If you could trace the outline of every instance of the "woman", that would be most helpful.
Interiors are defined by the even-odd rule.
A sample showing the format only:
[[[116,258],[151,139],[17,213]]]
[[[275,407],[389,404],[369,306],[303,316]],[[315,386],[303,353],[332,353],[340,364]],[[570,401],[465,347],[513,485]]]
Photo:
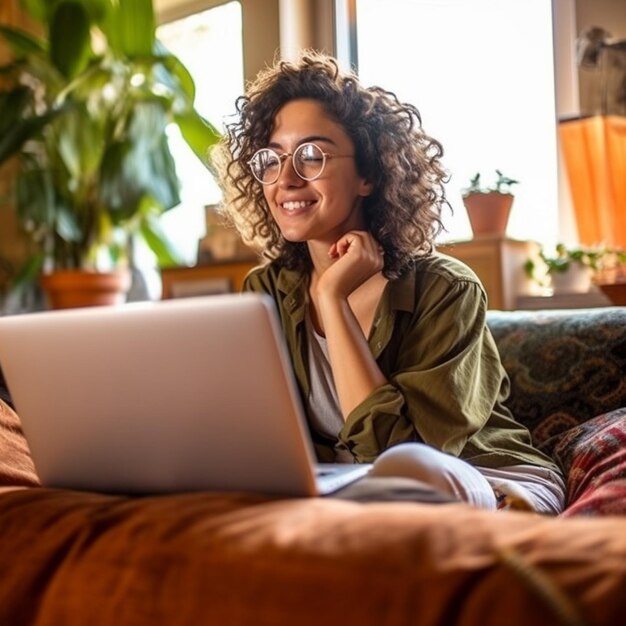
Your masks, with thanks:
[[[442,229],[441,214],[445,201],[441,145],[423,131],[418,110],[379,88],[363,88],[355,75],[340,72],[334,59],[307,51],[296,63],[280,62],[261,73],[238,103],[239,120],[229,126],[224,145],[229,165],[221,171],[226,209],[245,240],[261,246],[270,263],[251,271],[244,288],[269,294],[276,301],[319,461],[376,462],[373,473],[410,475],[480,507],[496,508],[505,495],[514,495],[532,510],[555,514],[563,510],[563,481],[555,464],[533,447],[527,429],[516,423],[503,404],[510,386],[486,323],[486,294],[475,274],[459,261],[433,253],[433,240]]]

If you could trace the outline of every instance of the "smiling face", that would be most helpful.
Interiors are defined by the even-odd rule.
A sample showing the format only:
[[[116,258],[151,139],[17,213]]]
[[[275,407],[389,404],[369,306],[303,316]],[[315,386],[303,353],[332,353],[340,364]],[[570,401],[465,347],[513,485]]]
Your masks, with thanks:
[[[268,146],[278,154],[291,153],[302,144],[312,141],[328,154],[322,175],[312,181],[304,181],[294,171],[291,158],[285,158],[278,180],[262,188],[273,217],[286,240],[294,242],[322,242],[329,245],[348,231],[364,228],[361,206],[362,198],[370,194],[372,190],[372,185],[357,173],[354,157],[354,145],[342,126],[327,114],[319,102],[305,99],[291,101],[283,106],[276,115]]]

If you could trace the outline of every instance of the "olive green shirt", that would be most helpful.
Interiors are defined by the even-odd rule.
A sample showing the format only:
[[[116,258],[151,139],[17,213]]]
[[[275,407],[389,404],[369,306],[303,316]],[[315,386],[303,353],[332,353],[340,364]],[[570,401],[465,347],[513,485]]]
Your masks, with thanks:
[[[310,429],[319,461],[334,461],[336,449],[347,448],[358,462],[372,462],[383,450],[401,442],[420,441],[479,466],[496,467],[527,463],[557,469],[551,460],[533,447],[528,429],[516,422],[503,403],[509,394],[510,382],[504,369],[494,340],[486,324],[487,301],[485,292],[477,276],[460,261],[440,254],[417,258],[412,269],[386,285],[377,309],[368,341],[372,353],[388,382],[375,390],[349,414],[336,440],[329,439]],[[304,319],[308,298],[309,275],[281,268],[274,262],[250,271],[243,289],[267,293],[275,300],[303,401],[308,397],[309,389],[306,336]]]

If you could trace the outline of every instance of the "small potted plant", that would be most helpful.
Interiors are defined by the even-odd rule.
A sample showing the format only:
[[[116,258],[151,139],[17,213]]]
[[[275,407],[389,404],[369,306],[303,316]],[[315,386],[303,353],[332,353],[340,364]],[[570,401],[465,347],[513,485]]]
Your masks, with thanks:
[[[612,251],[605,248],[579,247],[569,247],[562,243],[558,243],[552,251],[548,252],[544,247],[540,248],[537,257],[528,259],[524,266],[526,274],[540,286],[552,288],[555,293],[576,293],[587,292],[591,288],[593,276],[602,269],[603,259],[607,259]]]
[[[483,185],[480,172],[476,173],[470,180],[470,184],[462,190],[462,200],[467,211],[472,231],[475,237],[479,236],[490,235],[504,236],[514,198],[511,188],[513,184],[518,184],[517,180],[505,176],[500,170],[496,169],[496,178],[492,185]]]

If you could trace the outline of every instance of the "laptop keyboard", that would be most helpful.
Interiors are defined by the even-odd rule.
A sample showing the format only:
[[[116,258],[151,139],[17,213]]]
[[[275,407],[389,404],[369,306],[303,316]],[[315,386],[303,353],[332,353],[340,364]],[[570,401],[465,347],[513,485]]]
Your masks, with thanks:
[[[370,464],[318,464],[315,470],[316,480],[319,492],[323,494],[331,493],[353,482],[368,473],[371,468]]]

